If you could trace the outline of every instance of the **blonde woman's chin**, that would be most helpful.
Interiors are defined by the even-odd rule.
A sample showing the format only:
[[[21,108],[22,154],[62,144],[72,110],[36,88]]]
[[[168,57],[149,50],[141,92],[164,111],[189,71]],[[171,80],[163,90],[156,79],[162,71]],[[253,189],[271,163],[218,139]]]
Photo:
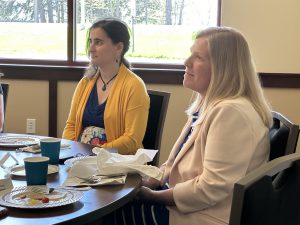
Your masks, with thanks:
[[[193,82],[187,78],[185,77],[187,76],[184,76],[183,83],[183,87],[186,88],[191,89],[193,85],[192,84],[191,82]]]

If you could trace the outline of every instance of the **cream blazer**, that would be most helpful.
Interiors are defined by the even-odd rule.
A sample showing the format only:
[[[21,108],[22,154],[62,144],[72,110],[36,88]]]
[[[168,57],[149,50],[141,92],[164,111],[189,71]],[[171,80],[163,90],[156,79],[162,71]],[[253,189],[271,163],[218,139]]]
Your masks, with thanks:
[[[269,141],[268,129],[263,123],[259,115],[254,109],[249,101],[244,98],[239,98],[232,100],[225,100],[215,106],[200,125],[195,125],[194,129],[189,138],[180,151],[179,148],[190,128],[191,124],[191,119],[189,119],[173,148],[168,159],[162,168],[164,168],[164,174],[162,182],[169,181],[169,185],[174,188],[173,196],[177,207],[170,207],[170,219],[169,224],[174,225],[223,225],[228,224],[234,183],[251,171],[261,165],[268,160],[270,146]]]

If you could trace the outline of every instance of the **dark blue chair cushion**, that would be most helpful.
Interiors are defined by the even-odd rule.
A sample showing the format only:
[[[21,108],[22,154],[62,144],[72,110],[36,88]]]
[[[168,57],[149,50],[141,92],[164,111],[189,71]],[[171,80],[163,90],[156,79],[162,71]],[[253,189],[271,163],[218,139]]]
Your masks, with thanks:
[[[284,125],[280,126],[282,127],[276,128],[271,128],[269,133],[270,137],[270,155],[269,160],[272,160],[281,156],[285,155],[285,151],[289,134],[289,128]]]

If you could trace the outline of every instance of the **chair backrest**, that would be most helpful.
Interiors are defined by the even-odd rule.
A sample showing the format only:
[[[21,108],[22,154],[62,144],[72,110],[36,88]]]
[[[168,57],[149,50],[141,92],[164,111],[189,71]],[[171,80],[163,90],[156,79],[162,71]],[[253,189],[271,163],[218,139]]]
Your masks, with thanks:
[[[7,99],[9,88],[9,84],[5,83],[1,83],[1,85],[3,92],[4,107],[4,114],[6,110],[7,101]]]
[[[151,149],[160,150],[162,134],[165,119],[167,111],[168,104],[170,96],[170,93],[154,90],[148,90],[148,92],[150,99],[150,106],[148,119],[146,131],[143,141],[144,148],[147,149]],[[152,165],[158,166],[159,162],[159,152],[158,152],[151,164]]]
[[[7,103],[7,100],[9,88],[9,84],[5,83],[1,83],[1,85],[3,92],[3,101],[4,111],[3,109],[4,115],[5,115]],[[3,121],[3,124],[2,133],[4,129],[4,123]],[[5,118],[4,119],[5,121]]]
[[[300,225],[300,169],[300,155],[297,153],[293,153],[273,160],[251,172],[234,185],[233,197],[230,215],[229,225]],[[275,180],[271,179],[276,175]]]
[[[273,124],[271,128],[269,133],[270,135],[270,155],[269,159],[272,160],[281,156],[287,155],[295,152],[296,150],[297,143],[299,134],[299,125],[296,124],[292,122],[287,118],[285,116],[278,112],[272,111],[273,117]]]

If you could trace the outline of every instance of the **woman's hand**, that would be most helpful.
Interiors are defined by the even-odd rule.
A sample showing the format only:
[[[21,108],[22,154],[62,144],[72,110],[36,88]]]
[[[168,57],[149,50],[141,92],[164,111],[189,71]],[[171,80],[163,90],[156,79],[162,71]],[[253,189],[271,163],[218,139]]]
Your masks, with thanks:
[[[152,190],[150,188],[143,186],[139,189],[139,192],[137,193],[136,200],[142,202],[154,203],[171,206],[175,205],[174,199],[173,196],[173,190],[172,188],[170,189],[158,191]]]
[[[160,181],[157,180],[151,177],[147,179],[143,179],[142,182],[142,186],[148,187],[149,188],[153,190],[154,189],[155,189],[160,186]]]
[[[151,177],[146,178],[148,179],[143,179],[142,182],[142,186],[148,187],[149,188],[153,190],[157,188],[161,185],[161,181],[158,180]],[[162,173],[164,173],[166,164],[165,162],[163,165],[162,164],[160,168],[159,168]]]
[[[150,188],[143,186],[141,186],[136,196],[136,200],[142,202],[152,202],[153,199],[151,199],[153,195],[156,195],[151,192],[153,192]]]

